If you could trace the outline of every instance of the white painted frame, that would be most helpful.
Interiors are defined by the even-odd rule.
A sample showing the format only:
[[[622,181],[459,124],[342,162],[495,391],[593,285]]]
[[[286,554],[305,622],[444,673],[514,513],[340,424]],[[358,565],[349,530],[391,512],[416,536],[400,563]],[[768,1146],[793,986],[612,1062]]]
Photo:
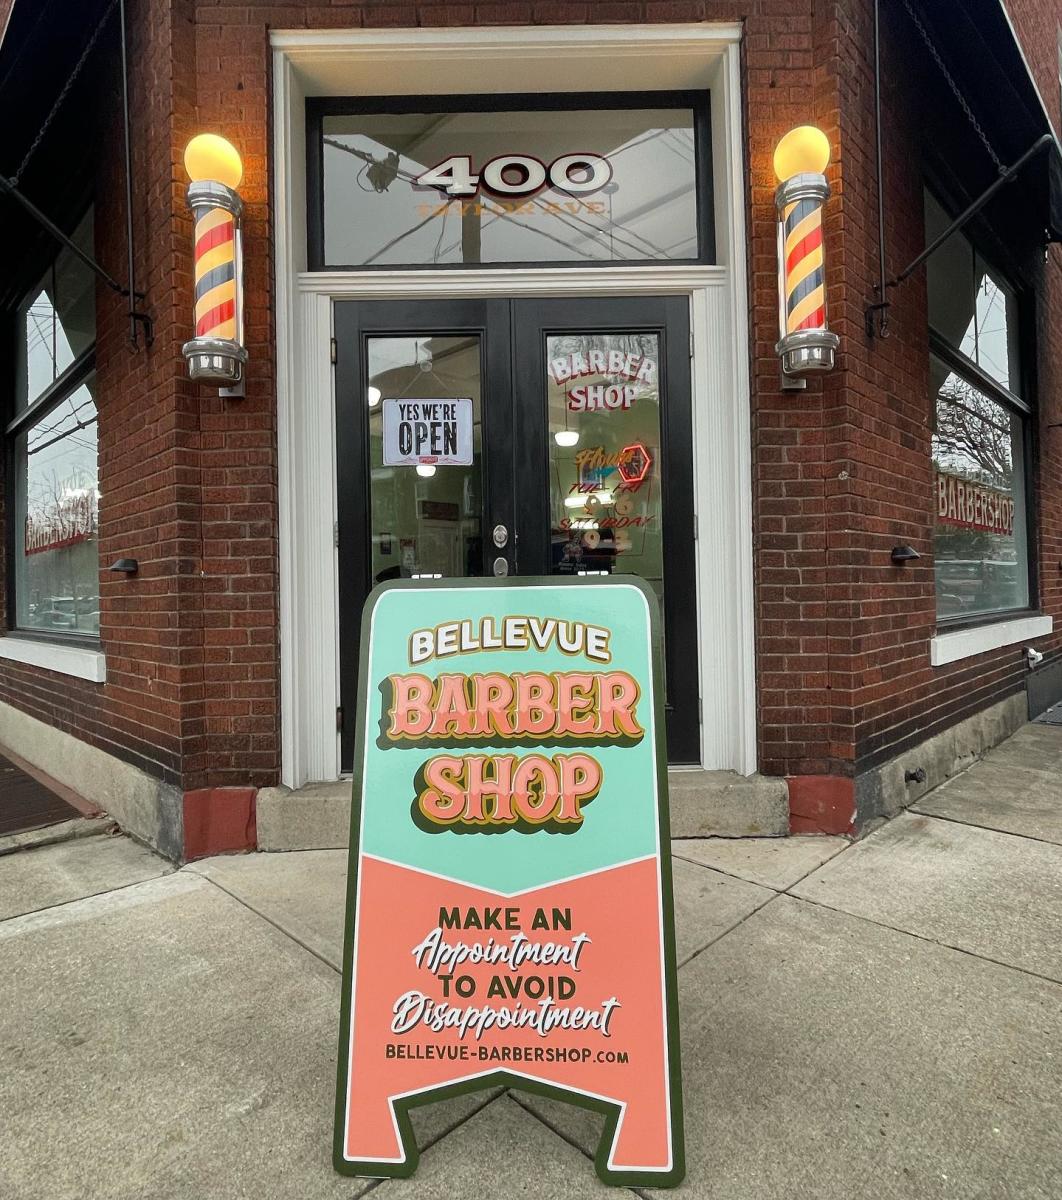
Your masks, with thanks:
[[[106,657],[100,649],[78,645],[69,645],[8,634],[0,638],[0,659],[33,666],[96,683],[104,683],[106,679]]]
[[[702,767],[752,773],[756,766],[750,427],[744,158],[741,107],[740,24],[677,25],[379,30],[275,31],[271,34],[274,102],[273,203],[276,272],[282,754],[282,781],[289,787],[339,778],[338,562],[332,533],[337,514],[334,383],[329,350],[335,299],[579,295],[679,294],[690,297],[693,338],[693,424],[696,510],[700,517],[696,553]],[[636,70],[637,90],[711,90],[717,265],[409,271],[306,271],[305,100],[306,96],[560,91],[616,91],[629,90]]]
[[[941,666],[989,651],[1050,634],[1053,630],[1053,619],[1049,614],[1017,618],[969,628],[939,633],[930,640],[930,660],[933,667]]]

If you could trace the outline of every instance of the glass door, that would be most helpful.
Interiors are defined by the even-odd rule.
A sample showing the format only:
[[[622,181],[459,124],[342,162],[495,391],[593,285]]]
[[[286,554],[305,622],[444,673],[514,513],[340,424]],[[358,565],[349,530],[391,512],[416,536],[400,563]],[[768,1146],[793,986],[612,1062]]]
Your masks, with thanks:
[[[693,491],[688,299],[641,297],[628,299],[556,299],[513,302],[513,327],[518,505],[517,570],[522,574],[633,574],[645,579],[657,594],[664,617],[666,706],[669,761],[676,763],[699,762]]]
[[[512,518],[512,434],[508,303],[491,301],[339,303],[335,306],[341,703],[339,718],[343,769],[352,765],[361,609],[373,585],[394,578],[478,576],[492,569],[497,553],[493,530],[504,529],[507,542]]]
[[[387,579],[426,576],[636,574],[657,593],[664,616],[667,737],[670,762],[695,764],[699,759],[688,301],[684,297],[634,299],[553,299],[506,301],[339,302],[335,307],[342,762],[352,766],[361,610],[372,585]]]

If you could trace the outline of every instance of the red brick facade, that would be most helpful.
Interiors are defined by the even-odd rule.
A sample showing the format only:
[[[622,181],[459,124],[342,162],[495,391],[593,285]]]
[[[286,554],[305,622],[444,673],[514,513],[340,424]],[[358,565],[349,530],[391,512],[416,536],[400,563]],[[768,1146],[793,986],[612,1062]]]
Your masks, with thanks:
[[[100,288],[98,308],[101,566],[126,556],[141,562],[136,578],[102,574],[101,633],[109,680],[98,686],[27,667],[0,667],[0,698],[142,767],[186,792],[274,784],[279,774],[278,527],[270,192],[270,29],[613,22],[742,21],[747,138],[759,763],[765,774],[850,777],[1022,687],[1026,671],[1017,646],[932,669],[927,644],[935,629],[927,324],[924,277],[918,274],[895,294],[888,340],[867,338],[863,318],[878,272],[870,0],[786,0],[449,3],[445,0],[226,4],[147,0],[131,6],[137,259],[156,333],[151,350],[131,353],[123,300]],[[191,225],[184,201],[183,145],[200,128],[223,131],[243,154],[249,366],[246,399],[227,401],[186,381],[179,349],[191,333]],[[838,368],[800,392],[779,388],[772,148],[787,128],[810,120],[825,130],[834,148],[825,230],[831,327],[842,337]],[[884,28],[887,240],[890,271],[909,261],[923,246],[919,95],[911,86],[921,51],[895,5]],[[1062,417],[1062,255],[1053,247],[1039,289],[1039,601],[1044,611],[1062,619],[1062,506],[1057,489],[1062,433],[1046,427]],[[97,178],[97,253],[104,263],[124,262],[118,108]],[[1026,0],[1011,7],[1045,97],[1056,92],[1056,4]],[[890,549],[900,541],[913,545],[923,557],[904,569],[891,565]],[[1039,646],[1057,656],[1062,636]]]

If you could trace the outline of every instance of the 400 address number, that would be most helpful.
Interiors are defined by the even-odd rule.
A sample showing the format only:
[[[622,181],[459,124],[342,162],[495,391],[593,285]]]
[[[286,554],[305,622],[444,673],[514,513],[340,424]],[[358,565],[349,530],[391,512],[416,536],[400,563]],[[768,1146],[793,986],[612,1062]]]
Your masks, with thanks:
[[[612,167],[607,158],[593,154],[577,153],[560,156],[547,166],[532,156],[513,154],[497,156],[485,164],[479,174],[473,172],[471,158],[467,156],[453,156],[422,173],[415,181],[415,186],[437,189],[454,196],[474,195],[481,187],[497,195],[522,196],[531,194],[546,186],[575,195],[591,193],[604,187],[612,180]]]

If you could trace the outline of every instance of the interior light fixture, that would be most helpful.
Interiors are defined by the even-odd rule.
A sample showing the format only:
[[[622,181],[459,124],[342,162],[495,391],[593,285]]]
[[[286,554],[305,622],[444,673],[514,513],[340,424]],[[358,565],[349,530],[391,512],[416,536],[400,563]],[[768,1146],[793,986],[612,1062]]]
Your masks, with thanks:
[[[585,496],[581,493],[568,494],[564,499],[564,506],[570,508],[580,508],[585,506]]]
[[[568,418],[568,411],[567,399],[565,399],[564,412],[564,429],[557,431],[554,435],[554,439],[557,445],[563,448],[569,448],[574,446],[578,443],[580,435],[578,431],[569,429]]]
[[[373,386],[369,386],[367,390],[367,400],[369,408],[374,408],[378,406],[382,398],[382,394],[380,390]]]
[[[418,464],[416,467],[416,473],[423,478],[430,478],[435,475],[437,469],[435,465],[427,464]]]

